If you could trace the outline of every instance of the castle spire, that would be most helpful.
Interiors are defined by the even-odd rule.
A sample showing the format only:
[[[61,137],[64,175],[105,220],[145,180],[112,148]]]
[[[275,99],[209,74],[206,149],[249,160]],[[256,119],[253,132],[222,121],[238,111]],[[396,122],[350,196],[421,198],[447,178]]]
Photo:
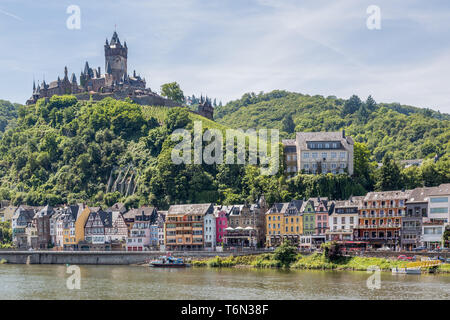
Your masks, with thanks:
[[[64,79],[67,80],[68,80],[68,73],[67,66],[65,66],[64,71]]]

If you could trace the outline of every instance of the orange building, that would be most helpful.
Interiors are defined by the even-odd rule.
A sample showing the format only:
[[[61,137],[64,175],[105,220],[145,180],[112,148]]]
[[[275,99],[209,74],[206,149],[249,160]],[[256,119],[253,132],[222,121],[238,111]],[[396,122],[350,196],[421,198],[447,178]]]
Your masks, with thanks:
[[[206,204],[198,204],[172,205],[168,210],[165,223],[165,245],[167,250],[196,250],[203,249],[204,245],[204,216],[207,214],[213,214],[214,210],[214,207],[212,203]]]
[[[354,232],[354,236],[356,240],[360,240],[367,241],[372,248],[379,248],[385,246],[395,249],[400,246],[400,232],[402,225],[402,218],[405,214],[406,208],[406,202],[411,191],[395,191],[369,192],[362,201],[359,210],[359,223]]]

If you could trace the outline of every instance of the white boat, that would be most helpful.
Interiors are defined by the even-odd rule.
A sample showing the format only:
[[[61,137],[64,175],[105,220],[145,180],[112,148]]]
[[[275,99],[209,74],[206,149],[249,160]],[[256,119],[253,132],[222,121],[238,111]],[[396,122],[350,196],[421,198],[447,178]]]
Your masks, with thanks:
[[[395,267],[397,268],[392,268],[392,273],[395,274],[421,274],[421,269],[420,267],[416,268],[401,268]]]

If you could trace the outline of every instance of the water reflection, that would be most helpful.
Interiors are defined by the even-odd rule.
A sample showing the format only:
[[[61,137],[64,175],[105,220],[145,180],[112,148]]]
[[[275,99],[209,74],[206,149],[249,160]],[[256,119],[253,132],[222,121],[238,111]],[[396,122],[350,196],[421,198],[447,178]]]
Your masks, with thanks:
[[[381,273],[381,289],[371,290],[367,288],[366,281],[370,275],[365,272],[308,271],[268,270],[224,269],[189,268],[185,269],[156,269],[140,266],[81,266],[81,290],[67,290],[66,281],[69,276],[66,272],[66,266],[50,265],[0,265],[0,295],[8,299],[450,299],[450,275],[393,275],[389,273]]]

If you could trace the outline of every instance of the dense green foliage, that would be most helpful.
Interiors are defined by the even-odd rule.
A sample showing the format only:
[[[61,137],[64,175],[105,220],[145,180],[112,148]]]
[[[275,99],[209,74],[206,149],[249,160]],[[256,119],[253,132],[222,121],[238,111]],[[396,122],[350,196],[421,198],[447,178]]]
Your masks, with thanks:
[[[297,252],[297,247],[293,246],[289,241],[283,241],[283,243],[279,246],[278,246],[274,252],[273,259],[279,262],[282,266],[287,267],[289,267],[295,260],[296,262]]]
[[[248,93],[243,95],[241,99],[230,102],[224,106],[215,108],[215,119],[220,123],[235,128],[276,128],[280,130],[280,136],[287,138],[294,138],[294,131],[338,131],[343,129],[357,142],[366,143],[375,160],[380,163],[386,153],[391,152],[395,160],[433,157],[436,153],[440,156],[450,153],[450,115],[440,113],[435,111],[396,104],[377,104],[370,96],[364,103],[356,96],[352,96],[349,100],[339,99],[334,97],[312,96],[282,91],[273,91],[268,93]],[[290,117],[296,126],[293,132]]]
[[[10,222],[0,222],[0,248],[8,248],[12,247],[12,231]]]
[[[2,100],[0,100],[0,137],[5,130],[7,126],[12,124],[17,117],[18,116],[18,112],[17,112],[19,105],[17,104],[13,104],[8,101]]]
[[[184,94],[179,85],[176,81],[171,83],[163,84],[161,87],[161,95],[176,102],[183,103],[185,98],[184,99]]]
[[[220,123],[202,117],[183,108],[172,108],[136,105],[129,100],[119,101],[109,98],[98,102],[78,100],[72,96],[55,96],[47,100],[41,99],[34,105],[17,107],[2,101],[1,116],[8,117],[6,130],[0,140],[0,199],[12,200],[13,204],[25,203],[35,205],[70,203],[84,201],[91,205],[107,206],[122,200],[129,208],[150,203],[163,210],[171,204],[212,202],[230,204],[254,201],[263,193],[269,203],[320,196],[343,200],[351,195],[362,195],[369,191],[433,186],[450,181],[449,139],[450,135],[448,115],[411,107],[377,104],[370,98],[363,103],[356,96],[347,101],[334,98],[313,97],[282,91],[275,91],[270,93],[257,95],[247,94],[241,99],[215,109]],[[171,160],[172,149],[179,142],[171,140],[171,132],[182,127],[193,133],[193,121],[202,121],[203,129],[217,129],[224,133],[229,126],[240,128],[280,128],[283,136],[290,137],[297,130],[339,130],[343,128],[355,138],[355,171],[352,178],[345,174],[299,175],[291,179],[285,178],[282,160],[278,174],[272,176],[262,175],[258,167],[253,165],[197,164],[174,164]],[[127,197],[119,192],[106,192],[108,180],[114,168],[123,168],[130,165],[137,170],[137,192]],[[407,156],[427,158],[422,166],[403,169],[397,161]],[[383,160],[384,166],[379,169],[376,162]],[[361,112],[369,114],[362,119],[357,115]],[[433,158],[437,152],[439,160]]]

